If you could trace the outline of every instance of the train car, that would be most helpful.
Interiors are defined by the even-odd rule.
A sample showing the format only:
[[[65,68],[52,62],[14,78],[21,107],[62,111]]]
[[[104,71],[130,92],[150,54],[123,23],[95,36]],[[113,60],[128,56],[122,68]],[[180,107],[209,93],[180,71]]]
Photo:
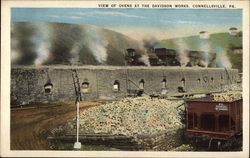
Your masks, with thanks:
[[[199,66],[204,67],[205,65],[200,61],[204,60],[203,57],[204,52],[200,51],[190,50],[187,51],[188,55],[189,61],[187,64],[187,66]]]
[[[150,58],[148,58],[151,66],[160,66],[159,60],[158,56],[157,56],[153,53],[148,53],[148,57]]]
[[[155,48],[157,49],[148,50],[147,55],[148,53],[148,59],[151,66],[181,66],[180,59],[178,58],[180,58],[177,50],[173,49],[163,48]],[[203,67],[205,66],[203,62],[201,61],[204,61],[204,52],[200,51],[190,50],[186,50],[187,56],[189,59],[189,61],[186,66],[198,66]],[[141,66],[146,64],[141,60],[139,59],[143,56],[140,53],[136,52],[136,50],[132,48],[128,48],[126,53],[125,56],[125,60],[127,65],[134,66]]]
[[[138,66],[145,65],[141,60],[140,62],[141,55],[136,53],[136,50],[131,48],[129,48],[126,53],[125,56],[126,65],[134,66]]]
[[[242,99],[230,101],[214,101],[212,96],[207,97],[194,99],[186,100],[186,135],[189,140],[195,140],[195,142],[203,141],[204,142],[208,142],[208,148],[211,148],[212,141],[217,145],[217,149],[221,149],[222,145],[226,144],[237,136],[242,134]]]
[[[180,63],[177,58],[178,58],[178,56],[176,50],[172,49],[162,48],[156,48],[154,51],[155,54],[158,58],[158,65],[171,66],[180,66]]]

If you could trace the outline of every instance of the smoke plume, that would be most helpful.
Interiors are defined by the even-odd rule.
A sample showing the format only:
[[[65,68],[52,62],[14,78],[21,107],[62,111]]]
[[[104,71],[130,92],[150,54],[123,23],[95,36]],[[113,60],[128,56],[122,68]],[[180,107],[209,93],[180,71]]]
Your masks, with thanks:
[[[32,24],[22,25],[22,23],[19,23],[15,25],[10,25],[12,26],[11,31],[11,35],[12,39],[11,41],[11,45],[13,52],[12,57],[13,61],[12,62],[13,64],[24,65],[32,65],[37,57],[36,48],[35,42],[32,39],[35,33],[36,29],[34,25]]]
[[[157,38],[151,36],[151,37],[144,38],[142,41],[142,44],[140,45],[140,49],[144,51],[143,52],[140,58],[139,57],[139,61],[144,63],[145,65],[150,66],[149,56],[148,54],[153,52],[155,47],[160,43],[160,41],[156,39]]]
[[[95,65],[104,65],[108,64],[113,65],[124,65],[124,50],[131,48],[138,50],[136,53],[140,56],[139,61],[144,63],[145,65],[150,66],[149,57],[150,54],[154,53],[154,50],[161,42],[154,37],[148,37],[144,39],[140,43],[133,40],[128,37],[113,31],[107,30],[97,27],[89,25],[68,24],[62,23],[30,22],[13,22],[11,25],[11,55],[12,65],[44,65],[57,64],[80,65],[84,64]],[[200,60],[201,65],[209,66],[213,65],[217,67],[230,67],[232,66],[225,50],[214,44],[208,39],[199,39],[197,42],[199,48],[196,49],[203,51],[202,57]],[[188,54],[189,46],[182,38],[174,40],[177,50],[177,58],[181,64],[181,66],[187,66],[191,61]]]
[[[199,42],[200,50],[201,50],[205,53],[203,53],[203,58],[204,60],[200,61],[207,67],[209,65],[211,65],[213,61],[212,60],[211,53],[214,52],[215,54],[215,67],[224,67],[231,68],[232,66],[225,50],[224,50],[219,46],[213,43],[208,39],[201,39],[200,44]]]
[[[92,65],[109,64],[124,65],[124,57],[123,53],[126,48],[139,48],[139,42],[136,42],[125,36],[116,32],[89,25],[68,24],[62,23],[36,22],[12,22],[11,27],[11,55],[12,65],[46,65],[57,64],[78,65],[87,64]]]
[[[160,41],[158,40],[154,37],[150,37],[143,39],[142,43],[143,41],[143,47],[146,49],[154,49],[154,47],[158,44],[159,44]]]
[[[229,59],[225,50],[224,50],[220,57],[221,62],[222,60],[223,67],[228,68],[232,68],[232,65]]]
[[[181,64],[181,66],[186,66],[188,63],[190,59],[189,58],[187,52],[188,49],[189,51],[189,48],[183,39],[177,39],[175,42],[176,45],[178,49],[178,58],[177,58]]]
[[[203,60],[201,61],[204,66],[205,64],[205,67],[209,67],[208,66],[210,62],[210,56],[209,52],[211,52],[211,47],[212,49],[211,45],[212,45],[209,39],[201,39],[199,44],[200,48],[200,51],[201,49],[204,53],[202,54]]]
[[[216,48],[216,67],[220,67],[231,68],[232,66],[232,65],[227,55],[227,54],[226,50],[221,49],[223,48],[217,47]]]
[[[40,26],[36,25],[35,24],[36,28],[37,28],[34,36],[32,36],[32,40],[34,41],[35,47],[35,52],[37,53],[37,57],[34,62],[33,64],[37,65],[41,65],[44,64],[45,61],[47,61],[50,53],[50,48],[49,33],[49,28],[47,28],[47,25],[41,24]]]
[[[139,59],[139,61],[144,63],[145,65],[150,66],[150,64],[148,54],[143,54]]]
[[[81,41],[81,37],[82,29],[77,25],[68,24],[58,23],[52,23],[50,26],[52,30],[51,43],[51,53],[50,60],[46,63],[51,64],[72,64],[72,58],[76,57],[78,52],[71,52],[75,50],[74,49],[73,47],[76,46],[79,41]]]
[[[90,29],[86,31],[87,39],[85,40],[87,43],[88,48],[92,50],[94,55],[98,62],[105,64],[108,55],[107,54],[107,48],[108,42],[102,34],[100,30],[97,28],[90,28]]]

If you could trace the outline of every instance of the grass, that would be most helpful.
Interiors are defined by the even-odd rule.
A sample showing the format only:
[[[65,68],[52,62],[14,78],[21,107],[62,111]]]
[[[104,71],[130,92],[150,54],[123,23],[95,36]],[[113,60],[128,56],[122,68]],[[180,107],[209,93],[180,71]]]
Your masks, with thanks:
[[[224,33],[220,33],[210,34],[210,39],[200,39],[199,36],[192,36],[180,38],[169,39],[160,41],[160,43],[155,47],[158,48],[170,48],[178,50],[181,46],[184,49],[194,50],[203,51],[208,51],[208,52],[212,57],[212,55],[217,53],[221,53],[224,51],[226,51],[233,68],[235,68],[239,70],[239,72],[242,72],[242,55],[240,54],[235,54],[232,49],[234,47],[242,47],[242,32],[235,36],[233,36],[226,32],[222,32]]]
[[[160,48],[164,47],[169,48],[178,49],[178,43],[185,43],[185,44],[189,49],[196,50],[202,50],[200,46],[200,44],[205,43],[203,42],[208,42],[213,46],[216,46],[221,48],[222,49],[226,49],[230,47],[231,46],[242,46],[242,36],[238,35],[236,36],[232,36],[228,34],[230,33],[218,33],[214,34],[211,34],[209,39],[200,39],[199,36],[191,36],[182,38],[178,38],[163,40],[155,47]],[[215,50],[215,48],[213,47],[210,49]]]

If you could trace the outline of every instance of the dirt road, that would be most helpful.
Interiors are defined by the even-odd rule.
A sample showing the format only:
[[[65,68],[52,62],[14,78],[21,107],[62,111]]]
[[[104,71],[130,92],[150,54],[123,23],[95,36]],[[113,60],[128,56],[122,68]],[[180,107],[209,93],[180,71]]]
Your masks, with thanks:
[[[73,119],[76,115],[76,106],[72,103],[63,103],[65,104],[43,105],[45,104],[39,105],[32,105],[27,108],[13,109],[11,111],[11,150],[45,150],[49,149],[49,145],[46,140],[47,132],[54,128],[64,124],[70,119]],[[84,102],[80,104],[80,109],[81,111],[93,106],[96,106],[102,104],[102,102]]]

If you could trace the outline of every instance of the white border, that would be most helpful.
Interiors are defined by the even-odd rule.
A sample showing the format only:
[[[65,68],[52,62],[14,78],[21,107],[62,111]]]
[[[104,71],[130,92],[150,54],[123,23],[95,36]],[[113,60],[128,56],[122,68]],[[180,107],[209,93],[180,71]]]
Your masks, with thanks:
[[[1,29],[2,27],[1,36],[1,106],[1,156],[10,157],[18,156],[21,157],[42,157],[46,156],[55,157],[122,157],[235,157],[249,157],[249,86],[249,17],[249,1],[174,1],[144,1],[145,3],[164,4],[234,4],[237,9],[243,9],[243,60],[243,96],[244,100],[243,115],[243,152],[148,152],[138,151],[134,152],[116,151],[11,151],[10,148],[10,79],[10,7],[54,7],[61,8],[59,7],[70,8],[78,7],[85,8],[98,8],[98,4],[102,1],[20,1],[2,1],[1,14]],[[104,1],[102,3],[114,4],[128,4],[143,3],[143,1]]]

